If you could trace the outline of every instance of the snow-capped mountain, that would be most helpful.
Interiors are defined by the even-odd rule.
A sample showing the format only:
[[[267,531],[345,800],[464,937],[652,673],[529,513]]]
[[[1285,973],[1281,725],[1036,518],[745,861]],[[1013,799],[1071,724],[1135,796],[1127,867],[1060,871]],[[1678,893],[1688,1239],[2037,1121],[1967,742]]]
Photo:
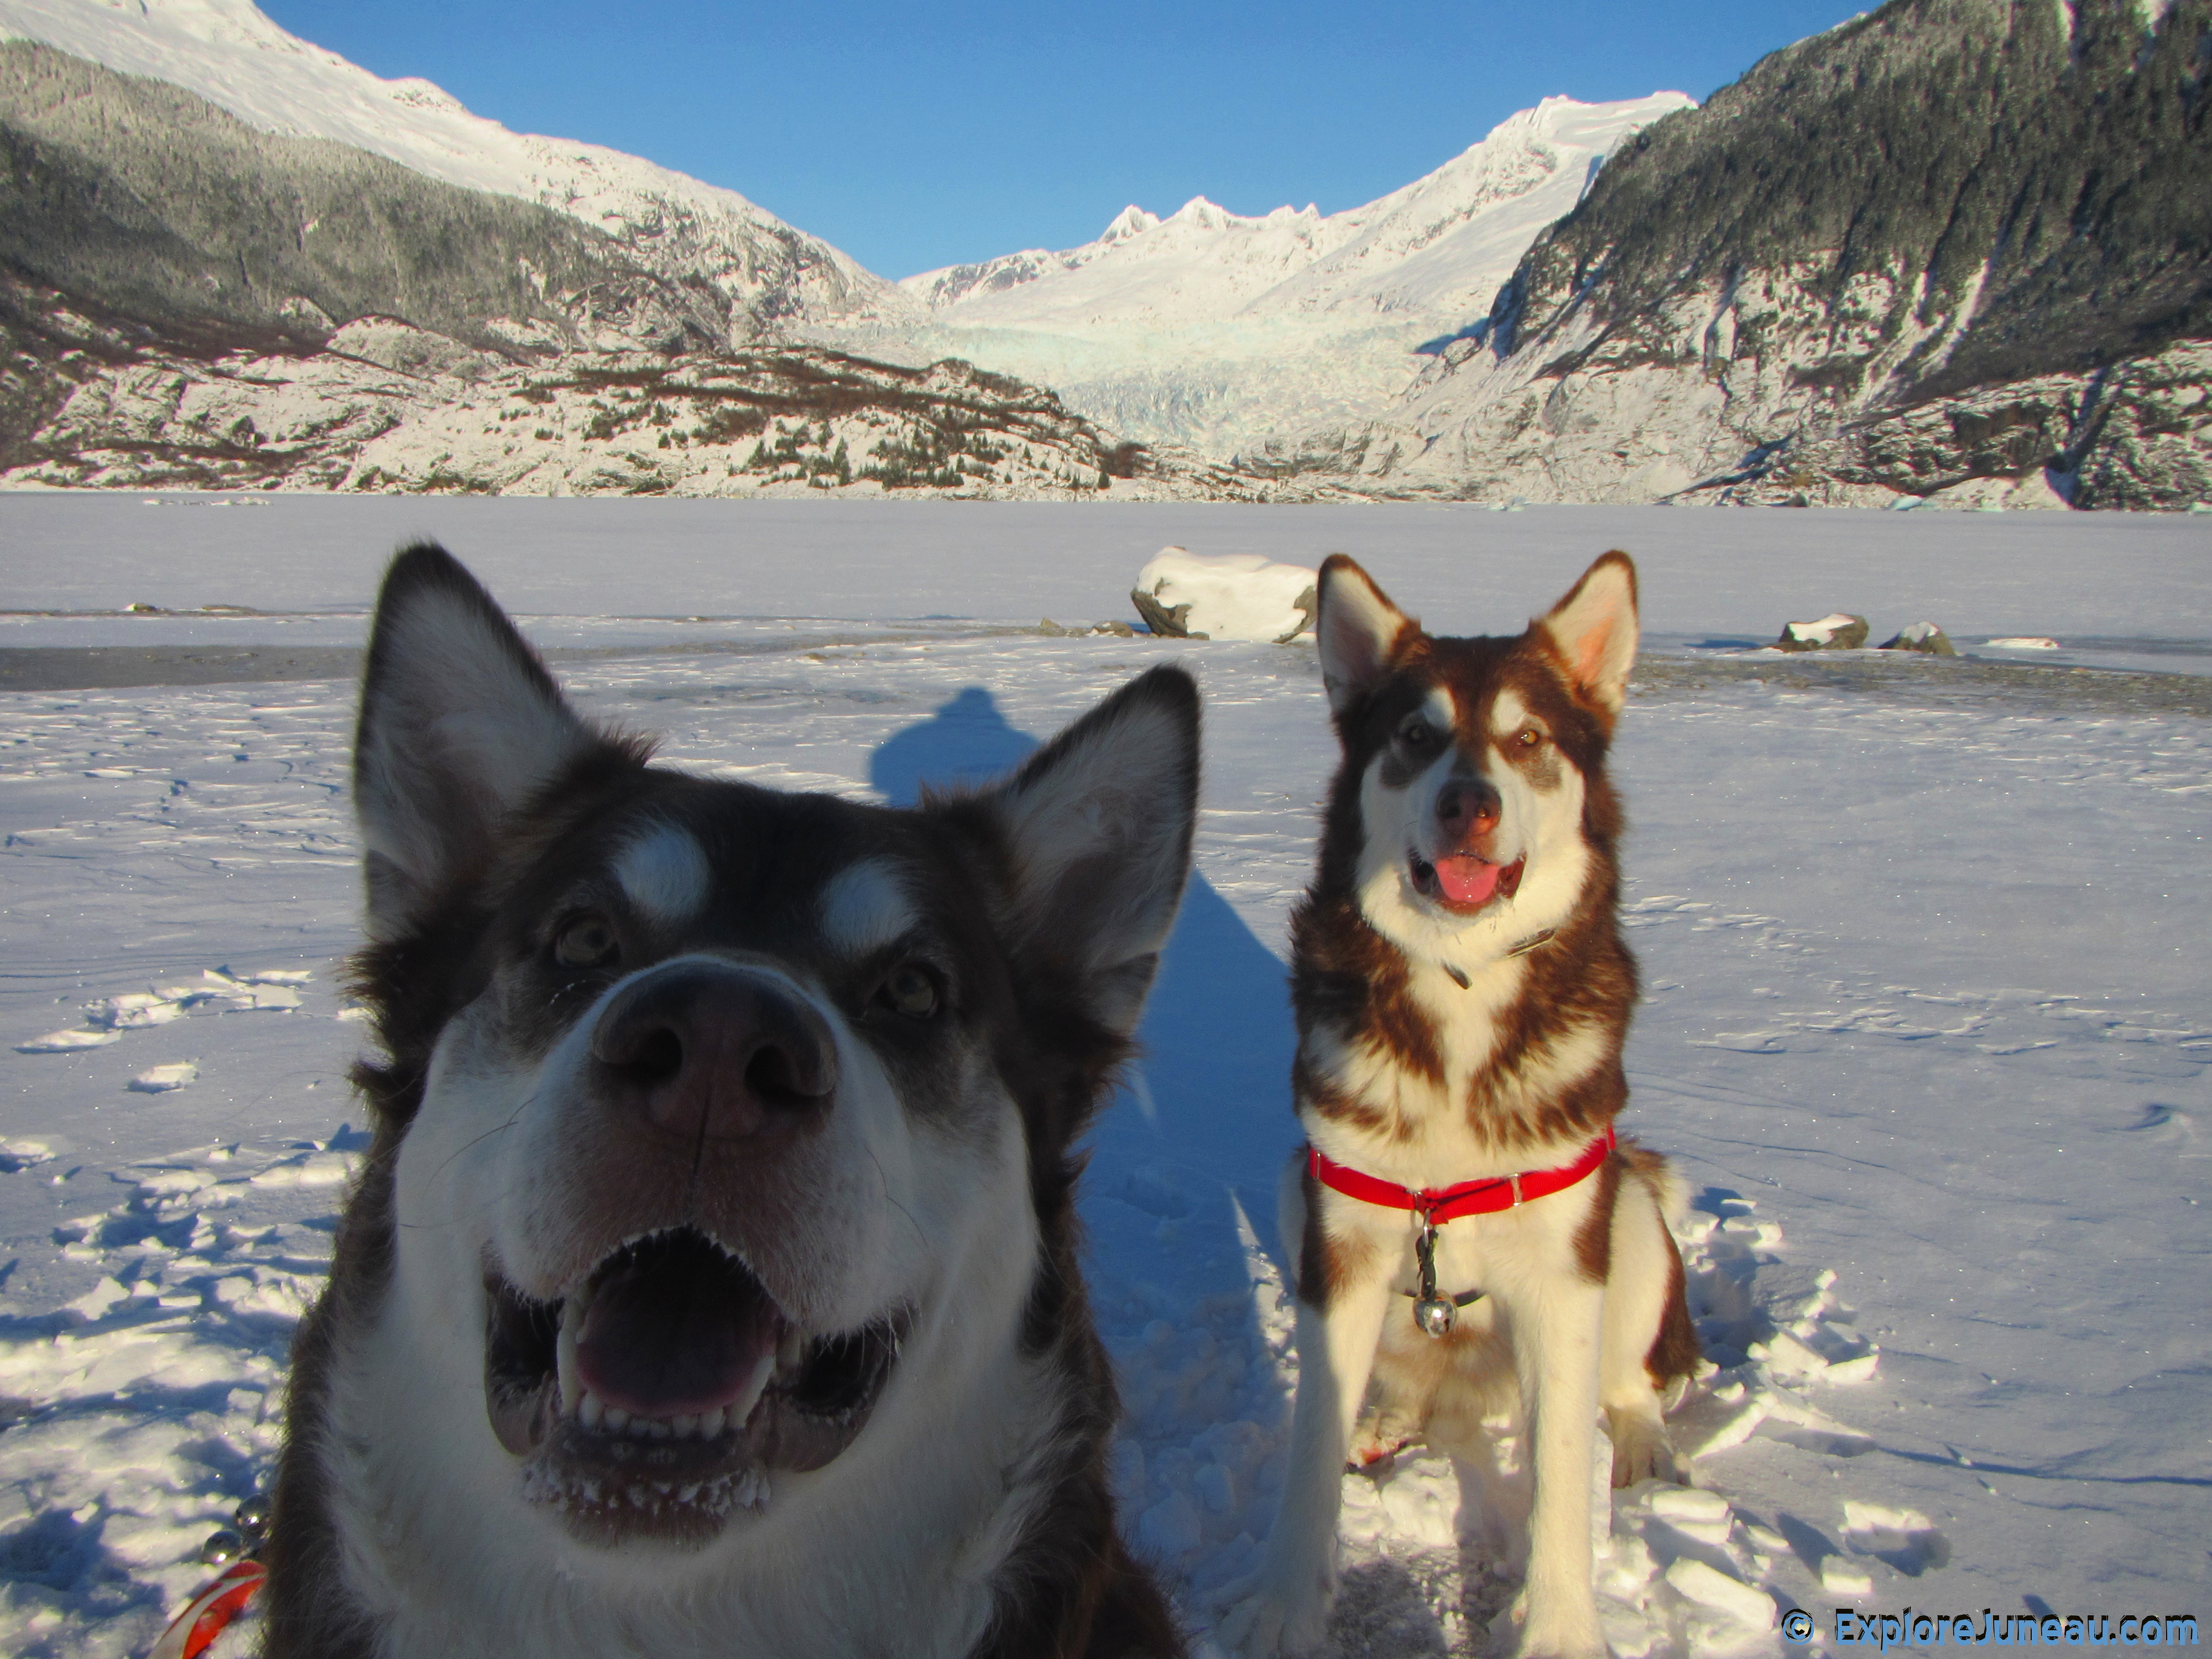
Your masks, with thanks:
[[[1132,204],[1092,243],[1062,252],[1032,250],[904,278],[899,287],[929,307],[931,327],[866,336],[866,349],[894,357],[952,355],[1054,386],[1074,408],[1132,435],[1222,453],[1311,420],[1375,410],[1403,389],[1441,343],[1482,316],[1525,249],[1544,227],[1571,210],[1608,152],[1654,120],[1693,103],[1676,92],[1595,106],[1556,97],[1513,116],[1443,167],[1372,203],[1325,216],[1311,205],[1248,217],[1198,197],[1164,219]]]
[[[1607,167],[1577,209],[1534,241],[1482,326],[1447,347],[1387,416],[1274,440],[1246,455],[1255,464],[1388,491],[1547,501],[1727,500],[1805,504],[2182,507],[2212,498],[2212,0],[1891,0],[1891,3],[1771,55],[1697,111],[1654,126]]]
[[[365,149],[318,137],[270,134],[178,84],[115,71],[40,41],[0,40],[0,487],[189,487],[422,492],[738,495],[844,489],[987,495],[1235,495],[1243,481],[1148,459],[1064,410],[1050,392],[956,363],[894,368],[781,338],[740,345],[731,337],[762,319],[681,265],[660,270],[630,243],[541,204],[446,182]]]
[[[1556,96],[1510,117],[1446,165],[1379,199],[1331,216],[1284,206],[1263,216],[1237,216],[1200,196],[1164,221],[1132,204],[1094,242],[1056,254],[1035,251],[904,278],[899,285],[929,305],[938,323],[953,326],[1102,333],[1136,322],[1171,328],[1285,313],[1409,314],[1470,320],[1486,313],[1496,291],[1540,230],[1570,210],[1611,149],[1656,118],[1694,104],[1684,94],[1662,92],[1643,99],[1591,106]]]
[[[289,34],[246,0],[0,0],[0,39],[32,40],[118,72],[166,82],[198,95],[264,134],[327,139],[383,157],[443,183],[542,204],[608,234],[664,276],[707,283],[727,301],[729,337],[739,343],[805,323],[896,321],[918,310],[904,294],[825,242],[789,226],[738,194],[620,152],[573,141],[514,133],[422,79],[383,80],[335,54]]]

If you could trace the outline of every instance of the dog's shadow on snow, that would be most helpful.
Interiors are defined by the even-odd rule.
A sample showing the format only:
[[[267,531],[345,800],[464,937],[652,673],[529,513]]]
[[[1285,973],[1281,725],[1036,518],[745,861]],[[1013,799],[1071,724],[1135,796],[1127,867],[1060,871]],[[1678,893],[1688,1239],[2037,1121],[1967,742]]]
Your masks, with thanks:
[[[1127,1097],[1109,1110],[1097,1138],[1097,1157],[1117,1164],[1116,1152],[1185,1168],[1195,1176],[1237,1188],[1260,1238],[1273,1247],[1276,1172],[1297,1137],[1286,1090],[1293,1043],[1283,964],[1203,876],[1194,872],[1139,1031],[1142,1060]],[[988,689],[969,685],[923,720],[892,734],[870,757],[869,784],[892,805],[914,805],[925,788],[961,788],[986,784],[1005,775],[1038,747],[1040,739],[1010,725]],[[1191,1192],[1139,1205],[1164,1218],[1182,1217],[1199,1194]],[[1118,1129],[1129,1118],[1146,1132],[1124,1136]],[[1161,1169],[1152,1185],[1181,1185]]]
[[[1115,1360],[1126,1415],[1114,1473],[1125,1528],[1138,1552],[1163,1569],[1187,1615],[1202,1630],[1220,1613],[1272,1522],[1290,1389],[1261,1312],[1288,1289],[1275,1219],[1277,1179],[1299,1137],[1287,1090],[1294,1041],[1283,963],[1202,874],[1193,873],[1139,1030],[1140,1060],[1093,1130],[1081,1207],[1091,1239],[1087,1265],[1099,1327]],[[1009,725],[988,690],[971,685],[874,750],[869,781],[891,805],[914,805],[925,787],[973,787],[1001,776],[1036,749],[1039,739]],[[1446,1645],[1419,1587],[1382,1563],[1358,1571],[1346,1601],[1369,1624],[1409,1625],[1403,1652],[1439,1651]],[[1287,1318],[1275,1316],[1273,1341],[1287,1337]]]

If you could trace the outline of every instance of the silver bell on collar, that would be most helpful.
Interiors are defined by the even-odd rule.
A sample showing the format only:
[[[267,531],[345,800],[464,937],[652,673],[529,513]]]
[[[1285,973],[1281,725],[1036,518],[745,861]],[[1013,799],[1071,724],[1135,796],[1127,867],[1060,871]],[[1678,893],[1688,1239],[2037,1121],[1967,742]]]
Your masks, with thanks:
[[[1431,1339],[1445,1338],[1454,1326],[1457,1307],[1474,1297],[1455,1298],[1441,1295],[1437,1288],[1434,1257],[1436,1224],[1425,1214],[1422,1227],[1415,1240],[1419,1287],[1413,1312],[1416,1324]]]
[[[1433,1339],[1443,1339],[1449,1333],[1455,1322],[1456,1310],[1452,1301],[1432,1293],[1416,1299],[1413,1312],[1416,1323],[1425,1334]]]

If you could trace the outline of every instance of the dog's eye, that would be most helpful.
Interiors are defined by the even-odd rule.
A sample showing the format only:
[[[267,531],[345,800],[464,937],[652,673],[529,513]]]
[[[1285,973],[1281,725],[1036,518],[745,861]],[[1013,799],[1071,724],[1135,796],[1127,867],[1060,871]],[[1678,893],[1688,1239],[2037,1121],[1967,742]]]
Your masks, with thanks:
[[[592,914],[574,918],[562,927],[555,939],[553,949],[556,960],[564,966],[577,968],[595,968],[607,965],[619,955],[619,942],[611,926],[605,918]]]
[[[877,1001],[896,1012],[910,1019],[926,1019],[934,1016],[939,1006],[939,991],[936,977],[926,968],[909,962],[893,969],[877,993]]]
[[[1398,735],[1400,741],[1410,748],[1419,749],[1431,746],[1437,741],[1437,735],[1434,728],[1421,713],[1416,712],[1407,716],[1399,727]]]
[[[1534,728],[1524,727],[1516,734],[1514,740],[1516,746],[1524,750],[1532,750],[1540,746],[1543,741],[1543,735]]]

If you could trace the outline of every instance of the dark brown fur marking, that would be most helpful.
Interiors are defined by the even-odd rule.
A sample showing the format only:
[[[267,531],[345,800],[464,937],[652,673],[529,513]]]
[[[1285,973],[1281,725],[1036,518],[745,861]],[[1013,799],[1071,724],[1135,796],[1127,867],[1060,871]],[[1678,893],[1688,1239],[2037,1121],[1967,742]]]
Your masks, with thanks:
[[[1324,1025],[1375,1043],[1410,1075],[1433,1085],[1443,1080],[1443,1054],[1431,1023],[1413,999],[1404,955],[1366,924],[1346,878],[1340,891],[1310,893],[1294,910],[1291,925],[1292,951],[1291,996],[1298,1029],[1303,1032]],[[1316,1108],[1327,1113],[1331,1103],[1316,1097]]]
[[[1662,1242],[1668,1258],[1668,1284],[1659,1328],[1644,1362],[1655,1389],[1663,1391],[1674,1379],[1692,1376],[1702,1352],[1686,1304],[1685,1273],[1680,1251],[1672,1236],[1662,1229]]]
[[[1364,1273],[1373,1253],[1370,1246],[1363,1239],[1334,1237],[1327,1231],[1322,1215],[1323,1189],[1309,1170],[1301,1174],[1305,1220],[1300,1244],[1297,1291],[1300,1300],[1318,1311],[1325,1311],[1347,1285]]]
[[[1588,1283],[1601,1285],[1608,1282],[1612,1262],[1612,1227],[1624,1162],[1617,1153],[1607,1158],[1596,1172],[1596,1184],[1587,1216],[1575,1236],[1575,1250],[1577,1267]]]

